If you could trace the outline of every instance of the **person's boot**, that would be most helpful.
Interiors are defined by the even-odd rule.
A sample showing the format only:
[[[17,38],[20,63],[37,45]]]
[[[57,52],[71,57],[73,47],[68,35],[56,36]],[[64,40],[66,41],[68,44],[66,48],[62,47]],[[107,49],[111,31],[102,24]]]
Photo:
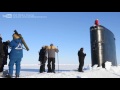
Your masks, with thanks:
[[[52,71],[51,67],[48,67],[48,72],[46,73],[51,73]]]
[[[15,78],[19,78],[19,75],[16,75]]]
[[[40,73],[43,73],[43,71],[40,71]]]
[[[4,70],[3,72],[3,76],[4,78],[7,74],[8,76],[8,70]]]
[[[39,73],[43,73],[42,66],[39,71]]]
[[[55,69],[52,69],[52,73],[55,73]]]
[[[82,70],[80,71],[78,72],[85,72]]]
[[[12,76],[11,75],[7,75],[4,77],[8,78],[12,78]]]

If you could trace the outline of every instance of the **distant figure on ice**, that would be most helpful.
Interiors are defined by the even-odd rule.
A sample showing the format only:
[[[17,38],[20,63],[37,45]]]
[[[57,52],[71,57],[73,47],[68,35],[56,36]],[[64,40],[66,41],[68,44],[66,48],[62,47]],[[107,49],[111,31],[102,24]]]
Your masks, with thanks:
[[[81,48],[80,49],[78,52],[79,64],[78,72],[79,70],[79,72],[83,72],[84,60],[86,55],[87,54],[83,53],[83,50],[85,49]]]
[[[45,72],[45,65],[47,58],[47,50],[46,52],[47,46],[43,46],[40,50],[39,55],[40,67],[39,71],[40,73]]]
[[[53,44],[49,44],[51,45],[47,48],[48,54],[48,73],[51,72],[55,73],[55,52],[58,53],[59,51]],[[51,65],[51,63],[52,63],[52,64]]]
[[[22,46],[23,44],[21,40],[20,36],[15,33],[11,36],[13,36],[13,40],[10,42],[9,40],[9,46],[11,49],[9,56],[10,61],[9,62],[9,70],[8,75],[5,76],[8,78],[12,78],[13,77],[13,73],[14,63],[16,65],[16,69],[15,76],[16,78],[19,77],[20,73],[21,65],[21,61],[23,57],[23,47]]]
[[[0,34],[0,69],[2,68],[3,62],[3,57],[5,56],[3,48],[2,38]],[[3,72],[2,69],[0,72],[0,77],[3,73]]]

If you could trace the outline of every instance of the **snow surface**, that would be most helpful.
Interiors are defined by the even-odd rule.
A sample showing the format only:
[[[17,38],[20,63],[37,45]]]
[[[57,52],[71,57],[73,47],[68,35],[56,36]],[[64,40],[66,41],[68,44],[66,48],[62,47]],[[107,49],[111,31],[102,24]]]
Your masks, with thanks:
[[[92,68],[90,64],[89,65],[85,65],[83,70],[85,71],[83,72],[79,72],[77,71],[78,67],[78,65],[76,64],[64,64],[56,65],[56,73],[47,73],[47,66],[46,68],[46,72],[42,73],[39,73],[39,64],[22,64],[21,67],[20,78],[120,78],[120,65],[116,66],[112,66],[111,63],[112,62],[106,62],[105,64],[105,68],[99,67],[96,66],[98,65],[94,65]],[[5,70],[9,69],[8,68],[7,64],[5,67]],[[14,69],[14,73],[15,75],[15,71]]]

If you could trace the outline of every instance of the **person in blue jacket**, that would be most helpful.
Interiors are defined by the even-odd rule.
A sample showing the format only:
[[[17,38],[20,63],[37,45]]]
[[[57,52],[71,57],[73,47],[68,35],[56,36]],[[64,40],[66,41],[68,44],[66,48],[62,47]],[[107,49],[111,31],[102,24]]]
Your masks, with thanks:
[[[13,73],[14,63],[16,65],[16,69],[15,76],[16,78],[19,77],[20,73],[21,65],[21,61],[23,57],[23,47],[22,46],[23,44],[20,37],[18,37],[20,36],[14,33],[13,36],[13,40],[10,42],[9,40],[9,46],[11,49],[10,53],[9,54],[9,60],[10,58],[9,65],[9,71],[7,76],[8,78],[12,78],[13,77]]]

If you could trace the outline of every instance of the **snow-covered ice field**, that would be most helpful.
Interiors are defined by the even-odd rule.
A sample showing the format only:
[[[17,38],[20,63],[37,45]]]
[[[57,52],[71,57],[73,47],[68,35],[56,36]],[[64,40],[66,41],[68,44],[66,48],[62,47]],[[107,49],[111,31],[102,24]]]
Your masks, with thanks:
[[[37,64],[28,64],[24,65],[26,64],[21,65],[20,79],[21,78],[120,78],[120,65],[116,66],[112,66],[108,63],[105,68],[99,67],[96,66],[98,65],[94,65],[92,68],[90,64],[89,65],[85,65],[84,68],[84,72],[80,72],[76,71],[78,67],[78,65],[76,64],[62,64],[58,66],[57,64],[56,66],[56,73],[47,73],[47,66],[46,68],[46,72],[42,73],[39,73],[39,65]],[[8,68],[7,64],[5,67],[5,70],[9,69]],[[14,75],[15,73],[15,68],[14,70]]]

